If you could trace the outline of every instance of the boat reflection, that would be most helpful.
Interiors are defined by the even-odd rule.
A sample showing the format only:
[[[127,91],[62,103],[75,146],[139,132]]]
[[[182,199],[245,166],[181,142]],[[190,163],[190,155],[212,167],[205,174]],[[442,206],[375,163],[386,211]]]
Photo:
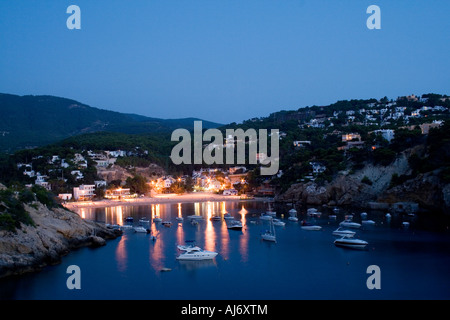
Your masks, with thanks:
[[[200,260],[196,261],[180,260],[178,262],[181,269],[188,271],[204,268],[211,267],[217,267],[217,264],[214,258],[211,260]]]

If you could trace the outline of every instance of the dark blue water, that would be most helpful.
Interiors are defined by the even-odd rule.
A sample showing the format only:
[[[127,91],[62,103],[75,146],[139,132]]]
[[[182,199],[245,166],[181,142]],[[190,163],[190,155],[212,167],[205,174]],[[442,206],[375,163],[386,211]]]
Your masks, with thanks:
[[[263,202],[236,202],[185,204],[164,204],[158,205],[85,210],[79,213],[85,218],[110,223],[120,223],[128,216],[133,216],[136,224],[139,218],[158,215],[174,224],[169,228],[159,224],[151,223],[150,228],[157,237],[157,241],[151,241],[149,235],[127,231],[118,239],[109,241],[106,246],[94,249],[88,248],[79,249],[64,257],[61,264],[45,268],[42,272],[0,281],[1,299],[234,299],[273,299],[450,299],[450,236],[447,227],[421,217],[409,218],[410,224],[408,230],[401,227],[404,218],[395,215],[388,224],[382,212],[368,212],[368,218],[377,221],[375,226],[359,229],[356,236],[370,243],[364,251],[336,247],[332,242],[336,239],[331,233],[344,218],[344,212],[339,213],[336,220],[330,220],[326,211],[318,219],[307,218],[322,226],[322,231],[306,231],[301,229],[299,223],[287,221],[287,208],[276,208],[279,219],[282,213],[286,227],[276,227],[277,244],[261,241],[260,233],[268,227],[267,222],[261,222],[257,216],[266,209]],[[220,253],[213,261],[181,262],[175,259],[178,253],[176,244],[182,244],[186,240],[195,240],[200,247]],[[207,218],[226,211],[242,221],[245,228],[241,231],[227,230],[225,222],[212,222]],[[66,271],[69,265],[78,265],[81,270],[81,290],[69,290],[65,284],[69,275]],[[369,265],[379,265],[381,289],[368,289],[366,282],[369,276],[366,272]],[[185,217],[193,214],[202,215],[206,218],[195,227]],[[180,225],[174,218],[179,215],[185,218]],[[353,221],[360,222],[360,215],[356,213]],[[172,268],[170,272],[162,272],[161,268]],[[299,218],[307,217],[300,212]]]

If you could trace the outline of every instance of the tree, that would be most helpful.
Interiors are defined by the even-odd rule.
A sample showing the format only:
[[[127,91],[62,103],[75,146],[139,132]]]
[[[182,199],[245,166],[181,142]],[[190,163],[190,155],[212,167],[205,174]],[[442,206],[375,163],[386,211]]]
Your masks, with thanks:
[[[127,178],[125,187],[130,188],[130,193],[144,194],[149,192],[150,191],[150,187],[144,177],[140,175],[135,175],[133,178],[129,177]]]

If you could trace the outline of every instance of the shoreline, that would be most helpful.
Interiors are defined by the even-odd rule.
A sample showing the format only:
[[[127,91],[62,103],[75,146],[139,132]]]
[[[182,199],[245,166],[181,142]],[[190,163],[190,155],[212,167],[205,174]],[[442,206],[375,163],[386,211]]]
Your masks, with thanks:
[[[212,201],[268,201],[268,198],[263,198],[243,199],[239,196],[227,196],[205,192],[200,192],[196,193],[192,193],[177,195],[179,194],[159,194],[153,197],[148,197],[120,200],[109,200],[105,199],[96,201],[68,202],[62,205],[69,210],[74,210],[82,208],[98,208],[118,206],[132,206],[156,204],[179,203],[205,202]]]

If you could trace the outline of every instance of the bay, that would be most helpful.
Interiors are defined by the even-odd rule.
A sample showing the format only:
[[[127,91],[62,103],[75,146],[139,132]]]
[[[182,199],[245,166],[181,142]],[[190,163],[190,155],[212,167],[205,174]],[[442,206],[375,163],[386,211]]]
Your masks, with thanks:
[[[228,201],[110,207],[104,208],[80,209],[78,213],[84,218],[105,223],[123,225],[126,217],[133,217],[135,226],[143,216],[151,220],[146,226],[157,239],[153,241],[149,234],[126,230],[120,238],[108,241],[106,246],[99,248],[83,248],[72,252],[62,259],[62,264],[48,267],[37,273],[0,280],[0,299],[34,299],[179,300],[275,300],[325,299],[329,300],[358,299],[450,299],[450,271],[450,237],[447,219],[438,219],[432,215],[401,216],[396,214],[388,222],[383,212],[369,211],[367,218],[375,221],[375,226],[362,226],[354,236],[370,243],[363,251],[336,247],[332,233],[347,214],[354,213],[353,221],[361,222],[360,211],[353,209],[342,210],[337,214],[325,208],[318,208],[322,213],[320,217],[308,217],[305,210],[299,210],[299,220],[305,219],[322,227],[320,231],[304,231],[299,223],[287,220],[289,206],[276,206],[277,217],[287,224],[283,227],[276,227],[277,243],[271,243],[261,240],[260,233],[269,228],[268,222],[259,219],[260,214],[267,210],[267,203],[255,201]],[[218,252],[216,258],[210,261],[179,261],[177,245],[187,241],[192,240],[203,249]],[[66,285],[67,267],[75,264],[81,269],[81,290],[69,290]],[[381,289],[369,289],[366,284],[368,278],[367,267],[377,265],[380,269]],[[217,215],[222,217],[226,212],[244,224],[242,231],[228,229],[225,220],[211,222],[210,217]],[[188,216],[203,216],[197,225],[192,225]],[[152,220],[156,216],[173,224],[169,227]],[[409,226],[405,229],[403,221],[409,221]],[[176,217],[184,217],[182,222],[177,222]],[[329,218],[336,214],[336,219]]]

